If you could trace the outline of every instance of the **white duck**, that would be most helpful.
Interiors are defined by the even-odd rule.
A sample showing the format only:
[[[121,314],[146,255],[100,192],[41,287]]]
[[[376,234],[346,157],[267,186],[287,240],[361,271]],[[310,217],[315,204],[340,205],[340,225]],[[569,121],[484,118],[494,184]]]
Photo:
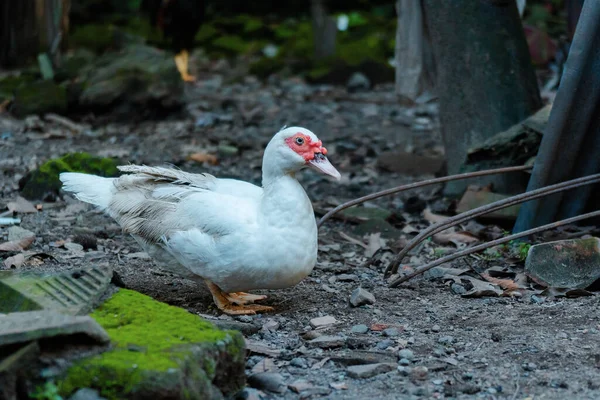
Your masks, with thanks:
[[[243,292],[254,289],[277,289],[293,286],[309,275],[316,263],[317,255],[317,230],[312,204],[294,174],[307,166],[339,180],[340,174],[325,157],[327,151],[314,133],[302,127],[290,127],[280,131],[271,140],[265,150],[262,167],[262,188],[246,182],[232,179],[219,179],[207,174],[193,174],[170,168],[129,165],[119,167],[120,171],[132,173],[116,178],[108,178],[78,173],[62,173],[60,177],[65,190],[71,192],[80,200],[98,206],[119,223],[125,232],[130,233],[147,252],[166,269],[193,280],[203,280],[207,285],[218,308],[229,314],[253,314],[259,311],[269,311],[272,307],[252,303],[267,297]]]

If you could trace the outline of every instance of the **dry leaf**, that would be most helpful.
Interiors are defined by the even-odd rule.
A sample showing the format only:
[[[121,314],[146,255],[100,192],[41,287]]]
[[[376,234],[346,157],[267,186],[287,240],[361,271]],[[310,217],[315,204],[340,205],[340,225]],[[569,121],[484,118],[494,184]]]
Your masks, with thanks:
[[[0,251],[20,251],[24,250],[30,246],[35,240],[35,236],[28,236],[30,237],[25,237],[21,239],[7,242],[0,244]]]
[[[318,362],[312,365],[311,368],[313,370],[321,369],[331,358],[329,357],[325,357],[327,358],[324,358]]]
[[[432,213],[430,209],[426,208],[423,212],[423,217],[428,221],[433,224],[444,221],[448,220],[450,217],[446,216],[444,216]]]
[[[4,266],[7,268],[20,268],[23,264],[25,262],[25,258],[23,254],[19,253],[4,260]]]
[[[466,288],[467,292],[461,295],[464,297],[497,297],[502,295],[503,291],[497,286],[487,282],[468,276],[447,276],[455,282],[461,284]]]
[[[7,207],[10,212],[23,213],[37,213],[38,211],[34,205],[27,200],[19,196],[16,200],[8,203]]]
[[[212,154],[211,154],[199,152],[191,154],[188,157],[189,160],[201,163],[207,162],[212,165],[216,165],[218,164],[218,160],[216,156]]]
[[[505,293],[510,293],[518,290],[523,289],[521,286],[511,279],[503,278],[505,279],[493,277],[486,273],[482,273],[481,276],[483,278],[487,281],[499,286],[507,292]]]
[[[359,240],[341,231],[338,232],[340,236],[351,243],[358,245],[364,248],[365,249],[369,248],[368,247],[366,244]]]
[[[433,239],[436,243],[441,244],[447,244],[451,243],[456,245],[457,247],[461,247],[467,244],[475,243],[479,241],[479,239],[466,232],[442,232],[437,234],[433,235]]]
[[[374,254],[380,249],[386,245],[386,241],[381,238],[381,233],[373,233],[368,236],[368,240],[367,247],[365,250],[365,256],[369,258],[373,257]]]

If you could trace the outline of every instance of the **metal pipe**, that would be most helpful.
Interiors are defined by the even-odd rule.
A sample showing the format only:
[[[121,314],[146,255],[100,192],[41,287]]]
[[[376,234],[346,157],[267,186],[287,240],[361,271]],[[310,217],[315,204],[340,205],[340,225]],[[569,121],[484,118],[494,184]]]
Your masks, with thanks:
[[[384,273],[384,277],[397,272],[399,265],[408,252],[418,245],[420,242],[434,234],[449,228],[472,218],[514,205],[556,193],[586,185],[600,181],[600,174],[596,174],[585,177],[579,178],[542,188],[529,192],[514,196],[479,207],[447,219],[447,220],[436,223],[420,233],[407,244],[390,263]]]
[[[362,203],[382,197],[390,195],[412,189],[451,181],[496,174],[525,171],[532,169],[532,166],[525,165],[523,166],[507,167],[460,174],[426,180],[403,185],[377,192],[349,201],[338,206],[326,213],[319,221],[317,225],[318,228],[328,219],[335,214],[343,210]]]
[[[410,274],[398,278],[391,282],[389,286],[393,288],[398,286],[402,283],[431,269],[442,264],[449,262],[457,258],[471,254],[502,244],[534,234],[586,219],[600,216],[600,211],[596,211],[559,221],[515,234],[463,250],[448,256],[441,258],[430,263]]]

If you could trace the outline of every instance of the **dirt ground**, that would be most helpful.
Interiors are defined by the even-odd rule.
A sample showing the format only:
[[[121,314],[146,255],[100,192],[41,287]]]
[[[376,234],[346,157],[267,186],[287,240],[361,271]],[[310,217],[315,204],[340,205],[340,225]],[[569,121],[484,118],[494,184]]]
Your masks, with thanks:
[[[444,281],[417,278],[397,289],[388,288],[382,273],[391,251],[381,263],[368,263],[364,248],[344,238],[343,234],[360,239],[354,223],[330,219],[320,231],[319,262],[312,275],[297,286],[286,290],[258,292],[270,296],[263,303],[275,307],[276,313],[236,318],[219,315],[206,288],[162,271],[142,254],[133,239],[121,233],[113,221],[68,196],[45,203],[42,213],[21,215],[21,227],[34,232],[37,238],[31,249],[53,256],[32,258],[21,268],[45,271],[86,267],[106,263],[115,269],[126,287],[213,319],[222,326],[240,326],[253,349],[248,359],[248,372],[273,371],[291,388],[280,394],[248,388],[241,398],[295,399],[300,398],[357,399],[478,398],[501,399],[600,399],[600,310],[597,296],[553,299],[528,295],[499,297],[466,298],[454,293]],[[125,163],[160,164],[169,162],[191,172],[206,171],[220,177],[235,177],[259,183],[262,148],[282,125],[302,125],[317,133],[329,150],[330,159],[343,175],[342,182],[334,183],[307,171],[300,178],[318,211],[386,187],[427,177],[388,172],[377,167],[378,156],[392,148],[437,157],[441,154],[435,104],[406,109],[394,104],[392,89],[388,86],[364,93],[347,94],[345,88],[312,87],[293,79],[262,84],[251,79],[240,83],[188,89],[189,110],[164,121],[131,122],[84,118],[90,129],[76,134],[49,121],[16,121],[0,113],[0,205],[16,198],[19,179],[31,168],[52,157],[76,150],[120,158]],[[416,195],[441,213],[447,203],[439,196],[439,188],[407,193],[373,202],[402,216],[397,226],[426,227],[419,212],[407,212],[406,205],[414,203]],[[375,362],[387,363],[384,372],[368,378],[351,378],[348,367]],[[76,235],[90,235],[98,247],[82,252],[55,246],[58,240],[77,240]],[[354,308],[349,305],[350,293],[360,286],[375,296],[374,304]],[[216,153],[219,165],[186,160],[192,153]],[[322,329],[311,328],[311,318],[332,316],[336,321]],[[522,267],[503,259],[480,261],[488,266]],[[309,342],[311,337],[334,336],[323,349]],[[432,255],[428,253],[412,259],[414,268]],[[222,144],[234,145],[239,151],[232,155]],[[454,266],[464,268],[468,260],[457,260]],[[5,240],[6,228],[0,228],[0,241]]]

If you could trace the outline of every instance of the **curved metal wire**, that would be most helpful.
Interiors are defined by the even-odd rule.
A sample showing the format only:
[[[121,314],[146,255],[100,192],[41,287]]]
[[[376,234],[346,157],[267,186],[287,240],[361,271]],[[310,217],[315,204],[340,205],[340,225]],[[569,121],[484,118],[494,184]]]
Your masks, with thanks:
[[[392,260],[384,272],[384,277],[396,273],[403,258],[407,255],[409,251],[416,247],[419,243],[432,235],[473,218],[485,214],[520,203],[546,196],[552,194],[586,185],[600,181],[600,174],[596,174],[583,177],[542,188],[488,204],[460,214],[443,221],[434,224],[414,237]]]
[[[389,286],[393,288],[398,286],[402,283],[411,279],[435,267],[461,257],[474,253],[530,235],[582,220],[595,217],[600,215],[600,211],[596,211],[584,214],[538,227],[489,242],[463,250],[453,254],[434,261],[424,266],[412,273],[398,278],[391,282]]]
[[[427,180],[403,185],[377,192],[349,201],[338,206],[326,213],[318,222],[317,227],[320,228],[323,223],[337,213],[343,210],[362,203],[382,197],[390,195],[408,190],[431,185],[453,181],[483,176],[513,172],[518,172],[530,170],[534,166],[522,165],[524,166],[507,167],[460,174],[437,178]]]

